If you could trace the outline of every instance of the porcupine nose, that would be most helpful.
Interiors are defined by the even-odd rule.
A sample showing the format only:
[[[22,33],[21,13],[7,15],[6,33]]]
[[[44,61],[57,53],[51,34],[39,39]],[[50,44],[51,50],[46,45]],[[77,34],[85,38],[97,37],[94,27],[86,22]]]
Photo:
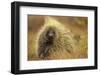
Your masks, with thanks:
[[[54,35],[54,33],[53,32],[49,32],[48,35],[49,37],[53,37]]]
[[[54,29],[50,29],[52,28],[48,29],[47,34],[47,38],[54,38],[55,37],[55,33]]]

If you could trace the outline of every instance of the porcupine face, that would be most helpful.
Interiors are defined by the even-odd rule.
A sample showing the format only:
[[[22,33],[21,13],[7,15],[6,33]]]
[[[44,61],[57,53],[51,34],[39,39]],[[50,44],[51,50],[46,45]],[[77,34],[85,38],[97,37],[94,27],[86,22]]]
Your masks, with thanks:
[[[47,45],[53,45],[53,43],[56,37],[56,32],[53,28],[49,28],[47,31],[45,36],[46,38]]]
[[[38,50],[39,54],[38,54],[40,58],[44,59],[49,56],[51,46],[53,46],[54,42],[54,41],[57,37],[57,33],[56,28],[52,27],[47,27],[49,28],[46,28],[44,32],[41,33],[41,37],[39,39],[39,43],[38,41],[39,48],[38,46],[39,49]]]

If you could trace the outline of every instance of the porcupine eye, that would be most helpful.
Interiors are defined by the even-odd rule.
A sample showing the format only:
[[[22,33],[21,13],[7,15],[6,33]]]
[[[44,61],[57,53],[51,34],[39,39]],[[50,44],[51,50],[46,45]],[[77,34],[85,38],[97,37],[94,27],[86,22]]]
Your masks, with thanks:
[[[46,34],[47,42],[48,45],[53,44],[53,41],[55,37],[55,30],[50,28],[50,30],[49,28]]]

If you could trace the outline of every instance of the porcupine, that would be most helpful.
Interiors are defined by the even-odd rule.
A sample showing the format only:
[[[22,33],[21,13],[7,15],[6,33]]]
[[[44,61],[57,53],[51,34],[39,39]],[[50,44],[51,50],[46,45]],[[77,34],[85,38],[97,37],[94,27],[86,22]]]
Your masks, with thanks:
[[[71,33],[69,29],[66,28],[61,24],[54,19],[52,18],[48,18],[47,24],[46,22],[44,26],[42,29],[41,27],[42,31],[40,31],[37,39],[37,54],[40,59],[63,59],[72,58],[74,56],[75,46],[72,33]]]

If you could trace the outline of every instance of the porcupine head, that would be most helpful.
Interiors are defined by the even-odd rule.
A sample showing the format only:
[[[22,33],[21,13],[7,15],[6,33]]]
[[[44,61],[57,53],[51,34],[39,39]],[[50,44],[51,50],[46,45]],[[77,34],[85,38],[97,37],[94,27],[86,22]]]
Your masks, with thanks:
[[[70,53],[71,54],[72,54],[74,50],[74,45],[73,36],[70,31],[70,30],[65,27],[65,26],[55,19],[51,17],[46,17],[45,20],[44,26],[42,27],[38,34],[37,39],[37,48],[36,52],[38,57],[41,59],[60,59],[71,57]]]

